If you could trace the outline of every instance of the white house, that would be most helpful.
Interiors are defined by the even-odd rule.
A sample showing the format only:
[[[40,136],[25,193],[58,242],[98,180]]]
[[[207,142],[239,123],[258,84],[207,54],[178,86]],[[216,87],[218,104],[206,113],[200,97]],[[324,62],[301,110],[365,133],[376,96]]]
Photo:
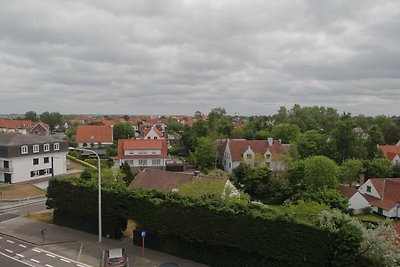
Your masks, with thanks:
[[[361,214],[365,211],[362,210],[364,209],[371,206],[365,197],[358,191],[354,188],[349,186],[341,186],[337,189],[341,194],[349,200],[349,209],[352,209],[354,212],[354,214]]]
[[[370,204],[373,211],[384,216],[391,218],[400,218],[400,178],[376,178],[367,180],[358,190],[366,199]]]
[[[143,140],[144,139],[163,139],[164,137],[163,133],[158,130],[157,128],[153,127],[145,129],[144,134]]]
[[[396,144],[397,145],[385,145],[379,146],[379,149],[383,152],[384,156],[386,159],[391,161],[392,163],[392,165],[400,164],[400,146]]]
[[[118,157],[120,165],[126,161],[132,168],[147,167],[155,168],[160,169],[164,169],[167,156],[167,148],[165,139],[118,139]]]
[[[66,174],[66,155],[68,152],[68,145],[66,141],[59,140],[46,136],[34,135],[15,133],[0,133],[0,182],[11,183],[17,183],[50,176],[54,173],[54,175]]]
[[[273,140],[272,138],[268,138],[268,140],[255,140],[233,139],[229,139],[222,141],[219,145],[219,151],[222,158],[222,163],[224,167],[224,172],[231,173],[233,169],[239,166],[240,162],[255,162],[257,155],[263,159],[271,164],[271,169],[275,171],[280,171],[284,169],[284,163],[279,159],[279,155],[280,155],[288,150],[288,146],[281,144],[280,140]]]

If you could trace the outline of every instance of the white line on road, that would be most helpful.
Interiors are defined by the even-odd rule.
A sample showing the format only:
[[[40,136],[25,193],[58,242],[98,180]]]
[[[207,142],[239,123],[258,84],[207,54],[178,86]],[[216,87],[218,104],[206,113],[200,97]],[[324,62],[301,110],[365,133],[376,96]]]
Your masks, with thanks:
[[[33,248],[35,249],[32,249],[32,251],[39,253],[41,253],[41,251],[37,249]]]
[[[20,210],[16,210],[12,212],[5,212],[0,214],[0,216],[3,215],[11,214],[15,212],[18,212]]]
[[[23,248],[27,248],[27,246],[20,244],[18,245]]]
[[[55,258],[57,256],[50,254],[46,254],[46,256],[48,256],[52,258]]]
[[[7,239],[6,241],[13,244],[15,242]]]
[[[6,249],[4,250],[10,253],[13,253],[13,251],[8,249]]]
[[[51,255],[53,255],[60,258],[60,259],[64,258],[65,260],[65,257],[49,251],[39,248],[36,248],[39,250],[43,252],[43,253],[47,253]],[[82,266],[85,267],[92,267],[94,266],[83,263],[72,260],[69,261],[72,263],[80,264],[80,267]]]
[[[44,265],[47,267],[54,267],[52,265],[48,264]]]
[[[71,261],[61,258],[60,259],[60,260],[67,263],[71,263]]]
[[[86,266],[79,264],[77,264],[77,267],[86,267]]]
[[[8,258],[16,261],[22,264],[26,265],[30,267],[35,267],[34,265],[27,263],[15,258],[8,255],[4,253],[0,252],[0,255],[4,256]]]
[[[19,254],[17,253],[16,255],[22,258],[25,256],[21,254]]]
[[[36,263],[40,263],[41,262],[35,259],[29,259],[32,261]]]

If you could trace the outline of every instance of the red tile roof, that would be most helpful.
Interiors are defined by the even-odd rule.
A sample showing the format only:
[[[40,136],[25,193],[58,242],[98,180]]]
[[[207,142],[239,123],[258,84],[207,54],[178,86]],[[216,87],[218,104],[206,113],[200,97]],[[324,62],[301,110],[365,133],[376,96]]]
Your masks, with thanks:
[[[400,178],[378,178],[374,179],[370,179],[373,184],[377,190],[380,194],[383,199],[367,199],[371,205],[381,208],[385,210],[389,210],[395,206],[400,203]]]
[[[259,154],[263,154],[269,150],[273,156],[284,152],[284,149],[282,145],[279,140],[274,140],[272,146],[270,146],[267,140],[252,140],[232,139],[228,139],[227,144],[229,145],[232,156],[232,161],[239,161],[243,159],[243,153],[250,147],[254,153]]]
[[[167,158],[167,149],[166,140],[162,139],[118,139],[118,159],[127,158]],[[161,150],[161,155],[124,155],[124,150]]]
[[[346,186],[340,185],[338,189],[339,192],[345,197],[349,199],[355,194],[358,192],[355,188],[348,186]]]
[[[393,160],[393,159],[397,154],[400,155],[400,146],[392,145],[381,145],[383,146],[379,146],[383,153],[385,158],[389,160]]]
[[[113,142],[113,128],[109,126],[103,125],[78,125],[77,127],[76,142],[81,143],[96,143],[100,142],[105,143]]]
[[[36,125],[37,123],[30,120],[10,120],[2,118],[0,118],[0,128],[13,129],[30,129]]]
[[[144,135],[144,137],[153,129],[157,135],[161,138],[163,137],[163,133],[159,131],[156,127],[152,127],[150,128],[146,128],[144,131],[143,137]]]

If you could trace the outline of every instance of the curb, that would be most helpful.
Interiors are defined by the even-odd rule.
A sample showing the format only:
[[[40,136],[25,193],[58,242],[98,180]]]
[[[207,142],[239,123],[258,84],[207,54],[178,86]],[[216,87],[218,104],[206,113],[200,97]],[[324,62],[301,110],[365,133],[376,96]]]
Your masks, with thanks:
[[[46,198],[46,195],[40,195],[36,196],[30,197],[18,199],[4,199],[0,200],[0,203],[4,202],[8,203],[11,202],[15,202],[28,201],[34,199],[42,198]]]
[[[2,211],[11,209],[23,206],[25,206],[38,203],[43,202],[47,201],[45,200],[47,199],[38,199],[40,200],[35,200],[28,203],[20,203],[23,201],[18,201],[16,204],[12,205],[12,204],[8,206],[4,207],[0,207],[1,212]],[[0,200],[0,206],[2,202]],[[11,202],[6,202],[9,203]]]

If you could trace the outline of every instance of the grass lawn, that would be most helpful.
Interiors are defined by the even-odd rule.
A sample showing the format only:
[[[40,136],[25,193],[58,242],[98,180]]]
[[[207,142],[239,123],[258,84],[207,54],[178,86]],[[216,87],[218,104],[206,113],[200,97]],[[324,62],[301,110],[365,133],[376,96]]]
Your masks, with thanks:
[[[35,213],[30,214],[24,217],[31,219],[46,223],[53,223],[53,215],[52,211],[48,210],[47,211]]]
[[[68,170],[73,169],[84,170],[85,168],[86,167],[81,164],[71,160],[67,160],[67,168]]]
[[[16,199],[32,197],[46,194],[46,191],[34,186],[30,184],[15,184],[13,185],[5,185],[0,187],[0,200],[7,199]]]
[[[355,215],[353,216],[361,221],[366,222],[370,222],[377,223],[382,222],[388,220],[385,217],[377,214],[371,213],[373,214],[363,214]]]

